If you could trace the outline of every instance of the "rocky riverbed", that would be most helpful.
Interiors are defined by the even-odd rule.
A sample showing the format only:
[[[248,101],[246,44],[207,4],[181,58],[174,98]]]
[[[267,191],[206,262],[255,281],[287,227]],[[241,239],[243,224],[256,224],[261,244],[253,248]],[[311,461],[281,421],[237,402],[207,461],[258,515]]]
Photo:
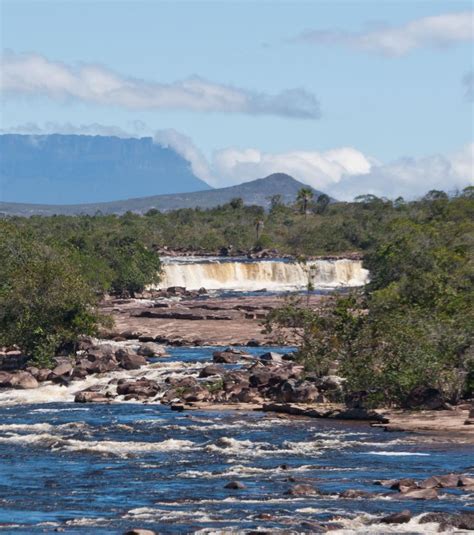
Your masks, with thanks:
[[[112,316],[114,320],[114,328],[104,332],[103,336],[114,340],[137,339],[141,341],[152,341],[177,346],[271,345],[278,342],[275,336],[263,332],[262,324],[268,312],[282,305],[283,299],[278,295],[267,295],[263,293],[255,295],[219,295],[207,294],[205,290],[189,292],[180,287],[145,293],[143,299],[110,300],[103,303],[102,308],[104,312]],[[307,300],[309,306],[316,308],[329,296],[312,294]]]

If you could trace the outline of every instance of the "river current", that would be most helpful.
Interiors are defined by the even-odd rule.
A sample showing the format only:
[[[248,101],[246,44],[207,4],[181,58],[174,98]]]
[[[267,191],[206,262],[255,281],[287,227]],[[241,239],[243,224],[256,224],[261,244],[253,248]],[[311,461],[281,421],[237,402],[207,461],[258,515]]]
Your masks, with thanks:
[[[68,401],[32,403],[25,398],[10,404],[0,397],[0,532],[22,534],[63,532],[69,534],[120,534],[131,528],[152,529],[159,533],[242,533],[257,529],[273,533],[312,533],[314,524],[333,520],[339,526],[331,533],[435,533],[436,525],[419,523],[420,515],[428,511],[473,511],[474,495],[454,490],[433,501],[400,500],[399,495],[374,484],[375,480],[406,477],[423,479],[431,475],[452,472],[472,473],[472,447],[424,439],[401,432],[388,433],[367,424],[284,417],[272,413],[219,411],[175,412],[165,405],[133,403],[92,404],[80,405]],[[187,366],[200,365],[211,357],[213,348],[176,348],[163,366],[184,362]],[[382,527],[372,522],[374,518],[408,508],[416,515],[408,524]],[[314,496],[292,496],[285,493],[298,483],[314,485],[321,493]],[[374,493],[374,497],[353,499],[338,498],[337,494],[347,489],[359,489]],[[243,483],[245,489],[235,490],[224,488],[233,479]],[[267,348],[257,348],[254,352],[264,352]]]

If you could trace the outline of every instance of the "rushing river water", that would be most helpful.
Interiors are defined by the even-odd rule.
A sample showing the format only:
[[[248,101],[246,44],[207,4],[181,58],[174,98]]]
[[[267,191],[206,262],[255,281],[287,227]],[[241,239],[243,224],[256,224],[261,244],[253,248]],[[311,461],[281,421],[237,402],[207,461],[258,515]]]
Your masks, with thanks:
[[[272,413],[195,411],[179,413],[159,404],[122,403],[81,405],[68,402],[0,404],[0,532],[23,534],[52,533],[56,529],[68,534],[120,534],[133,527],[153,529],[160,533],[221,533],[240,530],[264,529],[268,532],[313,533],[312,522],[325,522],[336,516],[342,518],[340,527],[332,533],[434,533],[434,524],[418,524],[419,516],[404,526],[383,527],[367,524],[369,518],[408,508],[417,515],[429,511],[473,511],[474,495],[454,490],[433,501],[401,500],[396,492],[392,498],[383,495],[389,491],[373,484],[375,480],[405,477],[423,479],[434,474],[472,471],[472,447],[418,439],[406,433],[388,433],[363,423],[348,423],[324,420],[287,418]],[[171,360],[198,365],[213,353],[209,348],[187,349],[174,349]],[[321,491],[321,495],[296,497],[285,494],[296,483],[310,483]],[[362,489],[377,494],[372,499],[338,499],[335,494],[347,489]],[[246,485],[242,490],[225,489],[225,484],[235,479]]]

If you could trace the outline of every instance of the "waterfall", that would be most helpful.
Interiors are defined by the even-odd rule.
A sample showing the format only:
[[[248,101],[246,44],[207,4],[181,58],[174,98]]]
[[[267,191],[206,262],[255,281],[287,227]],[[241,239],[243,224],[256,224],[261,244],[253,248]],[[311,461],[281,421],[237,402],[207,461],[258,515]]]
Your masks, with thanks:
[[[361,286],[368,282],[368,271],[362,268],[361,260],[344,259],[311,261],[304,264],[280,260],[249,261],[239,260],[206,259],[196,257],[194,258],[169,258],[163,260],[163,270],[161,283],[155,288],[166,288],[172,286],[181,286],[191,290],[203,288],[214,290],[222,289],[248,291],[264,289],[271,291],[294,290],[307,288],[309,279],[315,289],[322,288],[350,287]]]

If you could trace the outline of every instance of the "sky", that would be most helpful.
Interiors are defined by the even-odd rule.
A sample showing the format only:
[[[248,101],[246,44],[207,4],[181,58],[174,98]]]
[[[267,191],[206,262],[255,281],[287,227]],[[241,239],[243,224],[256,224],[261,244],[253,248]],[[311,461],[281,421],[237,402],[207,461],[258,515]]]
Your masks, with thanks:
[[[413,198],[433,189],[452,191],[473,183],[474,23],[472,2],[452,0],[298,1],[197,1],[37,0],[0,0],[2,60],[1,81],[1,132],[114,134],[122,136],[153,136],[156,142],[174,148],[190,161],[195,174],[217,187],[239,183],[280,171],[344,200],[366,192],[382,196]]]

